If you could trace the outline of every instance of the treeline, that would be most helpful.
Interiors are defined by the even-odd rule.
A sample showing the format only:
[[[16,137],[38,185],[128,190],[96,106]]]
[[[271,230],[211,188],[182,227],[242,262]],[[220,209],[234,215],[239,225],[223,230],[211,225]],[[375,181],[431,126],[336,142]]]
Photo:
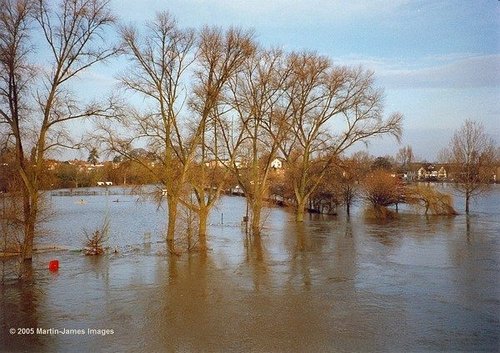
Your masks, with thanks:
[[[252,32],[239,28],[204,27],[198,30],[181,27],[168,12],[161,12],[142,26],[122,25],[111,11],[107,0],[4,0],[0,9],[0,113],[3,150],[12,151],[14,168],[22,205],[17,221],[23,228],[22,258],[30,259],[40,210],[40,192],[48,183],[45,163],[50,152],[57,148],[91,146],[141,168],[149,181],[160,185],[168,206],[167,243],[173,248],[180,213],[185,209],[196,215],[199,247],[205,249],[208,216],[228,182],[234,180],[244,191],[249,203],[251,232],[257,236],[261,228],[261,211],[268,196],[274,169],[272,163],[279,156],[286,162],[286,186],[296,207],[296,220],[301,222],[311,196],[325,188],[325,181],[333,178],[332,171],[352,145],[379,136],[389,135],[398,139],[401,135],[402,114],[384,115],[382,91],[374,83],[373,73],[362,68],[334,65],[331,59],[310,51],[290,52],[275,48],[266,48],[256,41]],[[116,76],[122,88],[112,96],[90,102],[75,90],[73,85],[80,74],[99,63],[109,62],[120,55],[129,65]],[[77,143],[70,138],[66,123],[91,117],[96,119],[92,135]],[[59,177],[71,182],[73,170],[60,170]],[[138,146],[148,151],[148,160],[134,153]],[[36,61],[42,52],[45,61],[42,66]],[[30,41],[38,34],[36,48]]]
[[[197,32],[181,28],[169,14],[161,13],[143,28],[128,26],[120,28],[124,51],[130,66],[119,79],[129,93],[148,103],[124,107],[111,119],[100,122],[95,141],[106,150],[139,163],[163,186],[168,208],[167,242],[173,244],[180,207],[196,213],[199,245],[202,249],[206,247],[206,231],[208,215],[230,179],[234,179],[243,190],[249,202],[251,234],[258,235],[262,226],[261,215],[270,187],[274,169],[271,163],[279,156],[284,159],[289,183],[292,189],[297,221],[303,221],[308,199],[320,186],[339,157],[355,143],[380,135],[401,136],[401,114],[394,114],[386,119],[383,115],[382,92],[374,85],[373,73],[363,69],[333,65],[330,59],[311,52],[286,52],[276,49],[266,49],[254,40],[252,33],[237,28],[223,29],[206,27]],[[153,167],[131,153],[140,141],[155,161]]]

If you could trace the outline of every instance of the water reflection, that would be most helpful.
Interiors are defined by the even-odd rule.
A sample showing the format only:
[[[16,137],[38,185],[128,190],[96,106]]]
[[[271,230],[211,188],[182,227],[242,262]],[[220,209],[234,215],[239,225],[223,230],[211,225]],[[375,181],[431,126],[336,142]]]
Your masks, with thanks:
[[[0,351],[25,351],[36,346],[40,347],[40,351],[42,351],[44,342],[41,336],[37,335],[33,332],[39,325],[39,303],[43,300],[44,294],[40,287],[36,273],[31,262],[27,262],[22,265],[23,277],[19,282],[9,281],[5,284],[0,285],[0,320],[1,324],[0,341]],[[11,259],[6,265],[15,265],[16,259]]]
[[[245,235],[244,243],[246,263],[252,273],[253,289],[258,292],[262,287],[266,287],[270,285],[270,279],[268,275],[268,268],[267,259],[268,255],[264,243],[265,235],[259,234],[261,235]]]
[[[336,241],[333,260],[333,268],[331,280],[337,282],[342,282],[348,286],[350,291],[355,291],[354,284],[354,280],[357,274],[358,255],[357,250],[356,238],[353,234],[352,222],[348,221],[344,225],[344,231],[336,237]]]
[[[309,290],[311,285],[312,278],[310,262],[310,256],[312,249],[310,236],[308,231],[309,223],[299,223],[291,222],[287,224],[286,232],[289,237],[295,238],[295,245],[290,252],[290,258],[288,287],[294,288],[296,285],[300,284],[304,289]]]

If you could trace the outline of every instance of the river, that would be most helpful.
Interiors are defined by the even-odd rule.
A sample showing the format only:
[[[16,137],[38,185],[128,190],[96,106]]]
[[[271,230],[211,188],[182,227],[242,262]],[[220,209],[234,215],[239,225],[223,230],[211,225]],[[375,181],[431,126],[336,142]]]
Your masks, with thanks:
[[[54,214],[44,227],[44,236],[37,241],[41,245],[57,244],[71,250],[44,252],[35,255],[32,274],[22,281],[8,281],[1,286],[0,323],[0,351],[60,352],[415,352],[498,351],[500,346],[500,187],[472,203],[472,214],[449,217],[417,215],[403,211],[397,219],[383,222],[366,219],[360,206],[349,219],[342,211],[337,216],[311,215],[303,224],[296,224],[290,210],[270,207],[265,213],[266,222],[261,238],[248,238],[240,224],[245,211],[245,198],[225,196],[212,214],[207,254],[168,255],[163,240],[166,211],[154,202],[140,199],[137,195],[53,196],[49,198]],[[98,257],[88,257],[70,249],[82,248],[84,230],[91,231],[98,228],[107,217],[110,223],[109,247],[118,251]],[[50,259],[59,259],[61,269],[54,273],[47,270]],[[456,198],[456,209],[463,213],[463,202]],[[35,329],[35,334],[23,333],[20,328]],[[57,334],[54,329],[74,330]]]

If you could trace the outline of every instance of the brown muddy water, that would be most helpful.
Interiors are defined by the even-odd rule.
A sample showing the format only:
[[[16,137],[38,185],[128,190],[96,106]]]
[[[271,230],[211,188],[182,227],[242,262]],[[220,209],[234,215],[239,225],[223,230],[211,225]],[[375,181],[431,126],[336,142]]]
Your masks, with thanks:
[[[225,197],[213,213],[208,254],[167,256],[162,238],[165,210],[149,202],[136,202],[136,196],[120,195],[79,197],[51,197],[57,216],[46,225],[47,235],[38,241],[42,244],[56,244],[72,248],[82,248],[82,229],[93,230],[108,215],[111,227],[110,246],[119,251],[99,257],[87,257],[78,252],[64,251],[38,253],[34,259],[32,273],[22,281],[6,280],[0,289],[0,351],[7,352],[477,352],[494,352],[500,350],[500,188],[496,189],[473,205],[474,213],[469,217],[427,217],[403,212],[398,219],[384,223],[365,220],[359,210],[348,219],[342,212],[337,216],[313,216],[302,224],[296,224],[287,209],[269,209],[264,234],[259,238],[247,238],[239,223],[245,210],[245,199],[237,197]],[[52,274],[47,268],[50,259],[59,259],[60,270]]]

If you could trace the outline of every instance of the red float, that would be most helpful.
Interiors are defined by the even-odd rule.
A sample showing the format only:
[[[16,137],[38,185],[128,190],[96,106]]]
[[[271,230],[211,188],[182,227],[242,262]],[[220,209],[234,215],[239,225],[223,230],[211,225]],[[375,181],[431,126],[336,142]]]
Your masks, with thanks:
[[[57,271],[59,268],[59,261],[57,260],[51,260],[49,263],[49,270],[52,271]]]

